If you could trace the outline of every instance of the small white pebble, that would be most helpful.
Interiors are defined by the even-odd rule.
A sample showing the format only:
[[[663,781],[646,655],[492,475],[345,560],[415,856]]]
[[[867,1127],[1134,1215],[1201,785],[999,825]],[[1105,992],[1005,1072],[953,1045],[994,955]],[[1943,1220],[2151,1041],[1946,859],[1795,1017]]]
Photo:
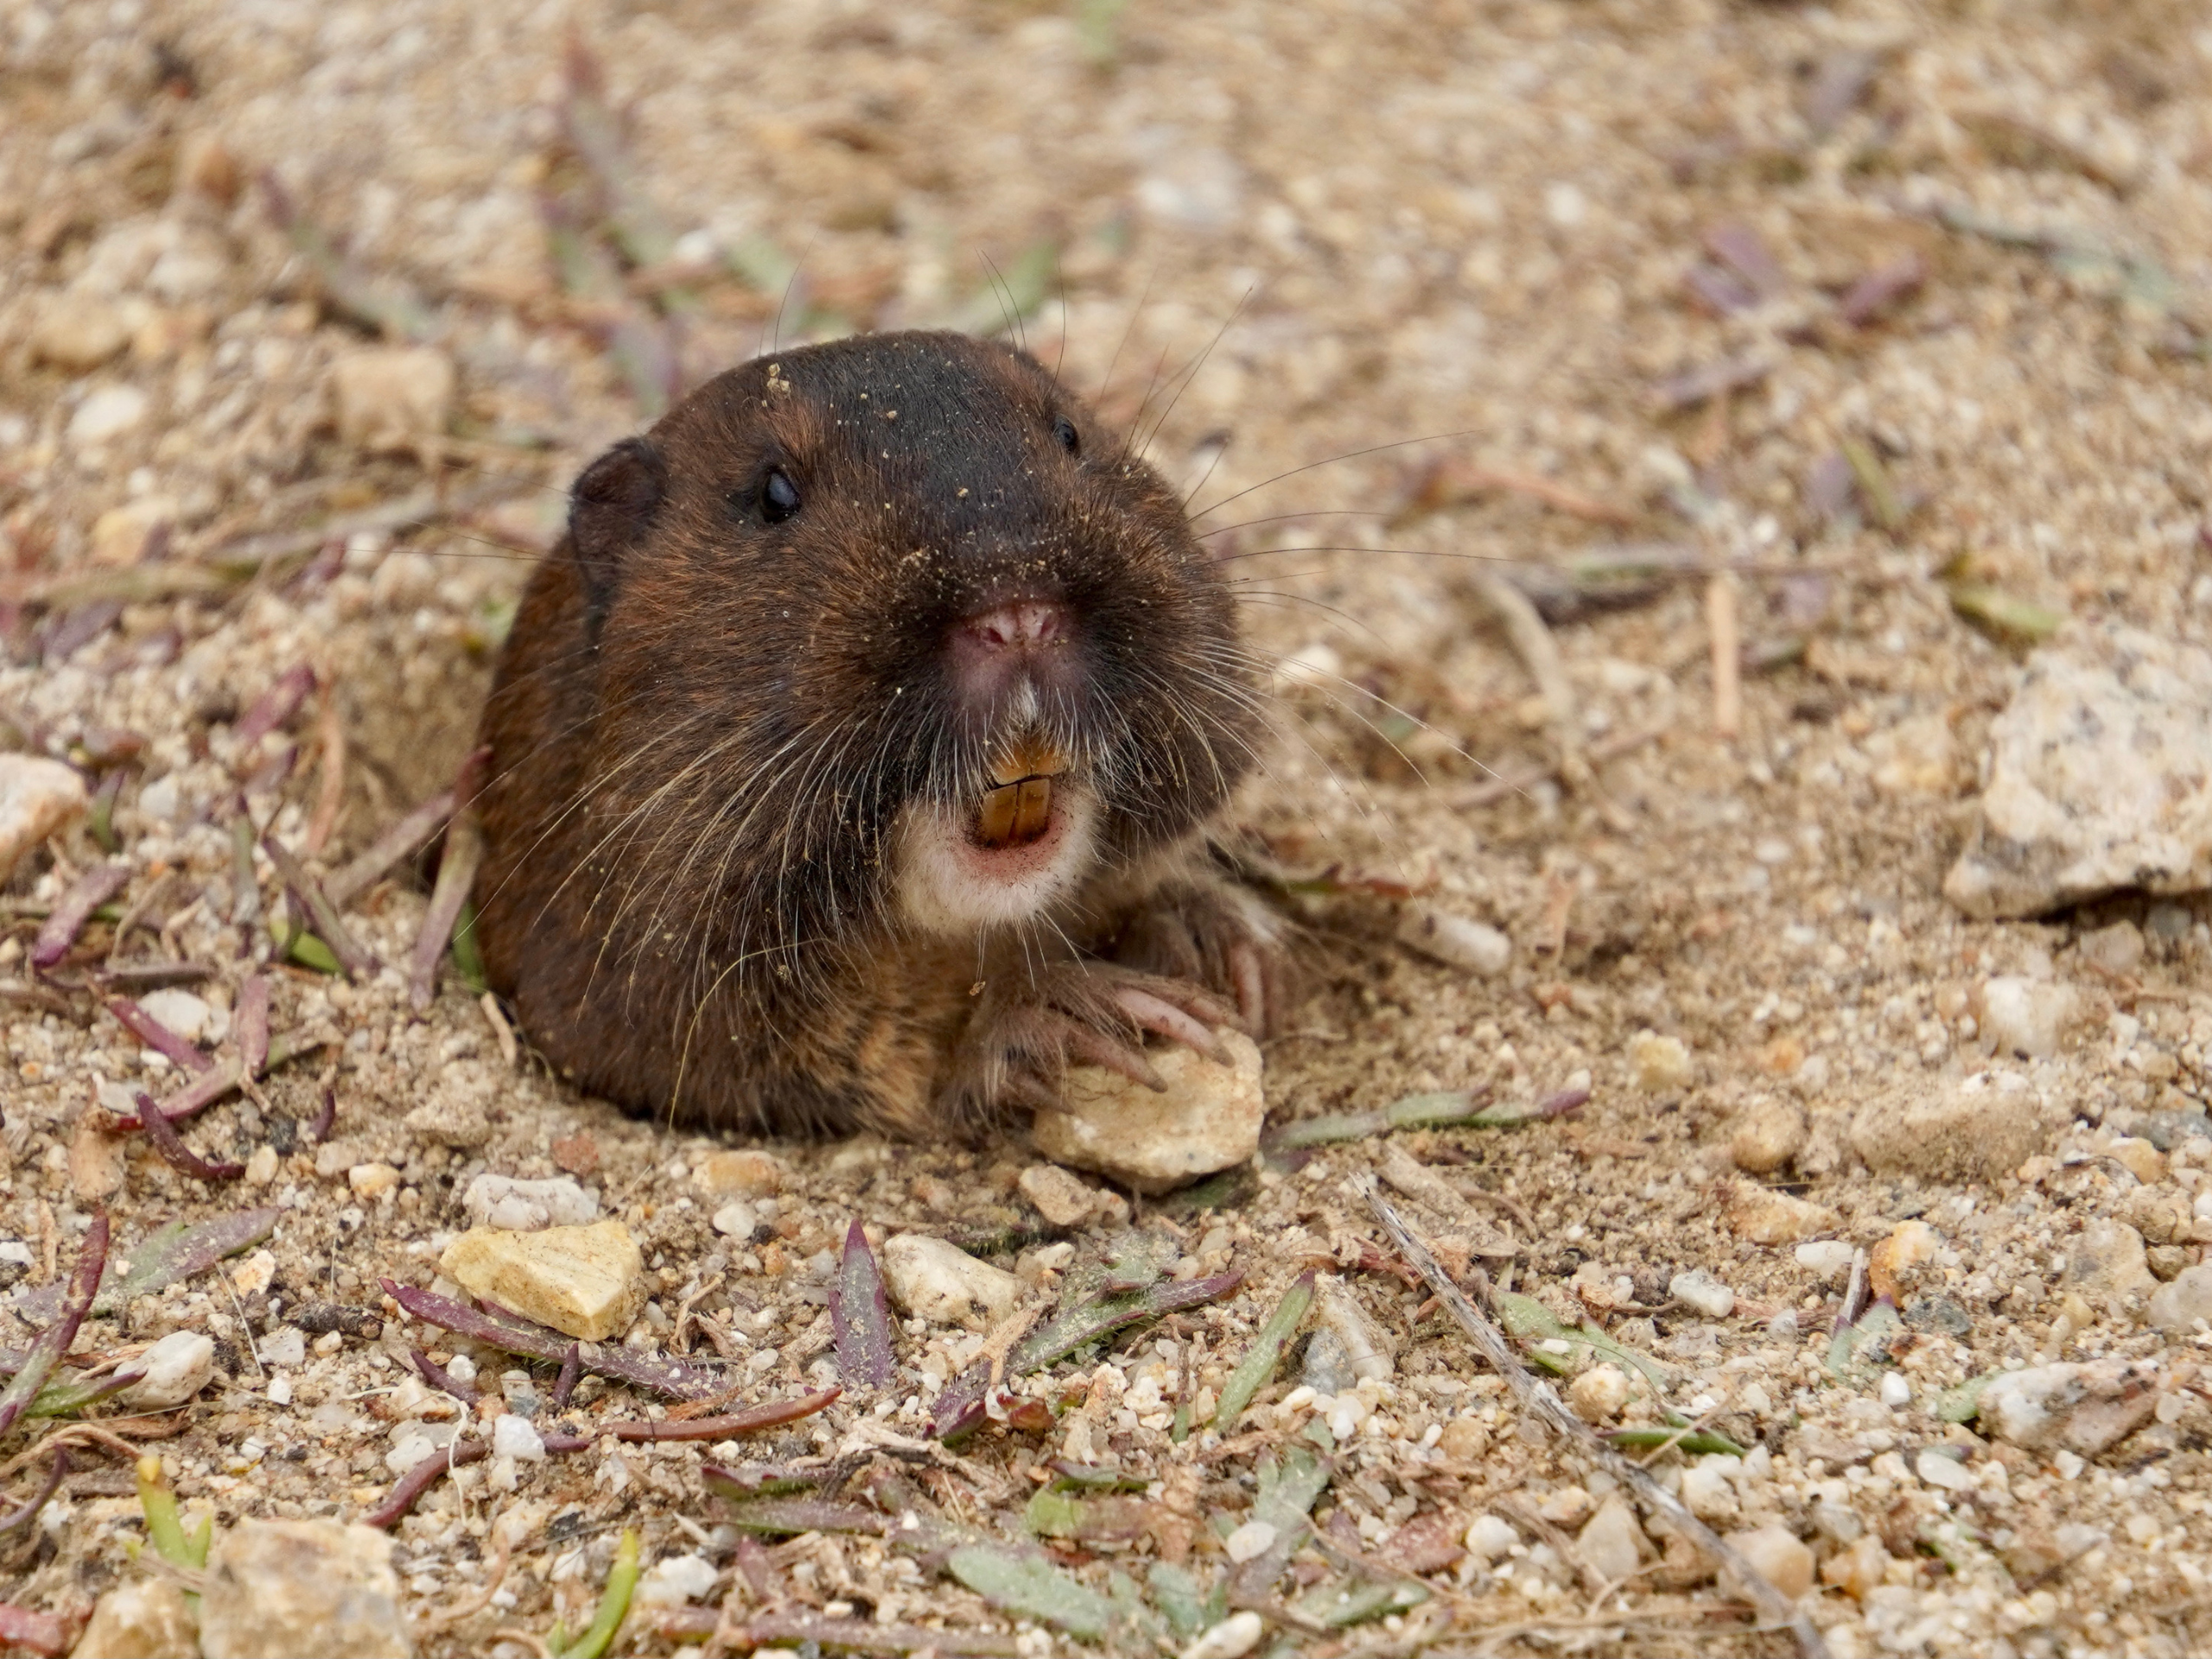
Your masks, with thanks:
[[[1697,1268],[1675,1274],[1669,1282],[1669,1294],[1688,1307],[1710,1319],[1725,1319],[1733,1310],[1735,1292],[1703,1268]]]
[[[1948,1491],[1961,1492],[1972,1491],[1978,1485],[1975,1478],[1961,1460],[1945,1454],[1942,1450],[1932,1446],[1924,1449],[1919,1453],[1915,1465],[1916,1471],[1923,1482]]]
[[[1486,1565],[1503,1556],[1519,1541],[1518,1535],[1510,1524],[1497,1516],[1485,1514],[1477,1516],[1467,1528],[1463,1541],[1471,1556]]]
[[[1261,1520],[1244,1522],[1231,1532],[1224,1541],[1224,1549],[1231,1561],[1241,1565],[1266,1553],[1277,1541],[1277,1529],[1270,1523]]]
[[[543,1439],[537,1429],[526,1419],[510,1414],[503,1414],[496,1419],[493,1426],[493,1444],[495,1456],[513,1458],[518,1461],[543,1460],[546,1454]]]
[[[1242,1659],[1256,1646],[1265,1630],[1259,1613],[1241,1610],[1202,1633],[1184,1649],[1181,1659]]]
[[[758,1225],[756,1207],[745,1200],[736,1199],[723,1205],[714,1212],[710,1224],[717,1233],[742,1240],[750,1238]]]
[[[1905,1376],[1893,1371],[1884,1375],[1879,1388],[1879,1398],[1884,1405],[1895,1409],[1909,1405],[1912,1398],[1911,1388]]]

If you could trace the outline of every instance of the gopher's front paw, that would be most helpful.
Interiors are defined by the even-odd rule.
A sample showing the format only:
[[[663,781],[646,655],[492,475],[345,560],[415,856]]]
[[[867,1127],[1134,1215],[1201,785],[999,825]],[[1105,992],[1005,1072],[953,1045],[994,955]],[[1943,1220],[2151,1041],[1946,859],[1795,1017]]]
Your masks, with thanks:
[[[1161,889],[1126,925],[1113,951],[1116,963],[1164,978],[1196,983],[1234,1000],[1239,1023],[1249,1034],[1260,1039],[1276,1030],[1288,999],[1282,936],[1287,924],[1255,893],[1226,881],[1205,881]]]
[[[1183,1044],[1214,1059],[1225,1058],[1213,1027],[1237,1022],[1236,1011],[1212,992],[1192,982],[1142,972],[1117,963],[1084,962],[1048,965],[986,987],[955,1052],[953,1072],[942,1095],[947,1109],[963,1122],[995,1121],[1018,1109],[1049,1109],[1059,1104],[1062,1076],[1071,1063],[1089,1063],[1109,1068],[1157,1090],[1164,1086],[1144,1052],[1147,1033]]]

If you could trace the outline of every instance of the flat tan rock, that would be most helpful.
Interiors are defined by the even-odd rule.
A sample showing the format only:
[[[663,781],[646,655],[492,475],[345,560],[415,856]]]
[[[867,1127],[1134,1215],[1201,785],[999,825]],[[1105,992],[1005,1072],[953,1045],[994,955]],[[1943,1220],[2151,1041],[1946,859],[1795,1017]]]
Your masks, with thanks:
[[[84,813],[90,795],[78,772],[60,762],[28,754],[0,753],[0,883],[4,883],[21,858]]]
[[[1225,1028],[1217,1033],[1232,1060],[1224,1065],[1179,1046],[1152,1052],[1148,1057],[1167,1089],[1159,1093],[1120,1074],[1093,1066],[1071,1067],[1063,1087],[1065,1109],[1037,1113],[1032,1136],[1037,1150],[1057,1162],[1098,1173],[1146,1194],[1162,1193],[1249,1159],[1256,1149],[1265,1112],[1260,1051],[1243,1033]]]
[[[179,1585],[167,1580],[149,1580],[120,1585],[101,1595],[86,1627],[71,1652],[71,1659],[196,1659],[200,1651],[193,1613]]]
[[[200,1643],[206,1659],[300,1659],[300,1656],[346,1655],[347,1659],[412,1659],[412,1641],[398,1603],[402,1586],[390,1562],[391,1539],[371,1527],[327,1521],[241,1521],[219,1531],[208,1566],[201,1599]]]
[[[642,1254],[624,1224],[610,1219],[586,1226],[552,1227],[536,1231],[515,1231],[490,1227],[476,1227],[455,1237],[441,1257],[440,1270],[477,1296],[486,1298],[522,1316],[582,1340],[596,1341],[618,1337],[633,1322],[647,1298]]]

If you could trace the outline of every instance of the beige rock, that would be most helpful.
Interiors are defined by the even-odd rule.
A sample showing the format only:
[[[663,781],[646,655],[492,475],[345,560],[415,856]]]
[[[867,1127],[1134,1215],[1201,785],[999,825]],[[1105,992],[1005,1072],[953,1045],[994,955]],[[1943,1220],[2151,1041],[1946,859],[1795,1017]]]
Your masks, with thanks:
[[[156,532],[174,524],[177,511],[175,502],[167,498],[149,496],[107,510],[94,521],[89,537],[89,555],[93,563],[108,566],[130,566],[138,563]]]
[[[1954,905],[1977,918],[2027,916],[2129,887],[2167,894],[2212,887],[2212,652],[2170,641],[2114,620],[2098,626],[2075,625],[2034,653],[2008,707],[1991,723],[1987,775],[1978,820],[1943,888]]]
[[[1739,1115],[1731,1133],[1730,1147],[1731,1158],[1738,1167],[1752,1174],[1768,1174],[1787,1164],[1803,1147],[1809,1129],[1805,1111],[1795,1103],[1763,1096],[1750,1103]]]
[[[2191,1332],[2198,1320],[2212,1321],[2212,1262],[2186,1268],[2151,1295],[2148,1306],[2149,1319],[2155,1328],[2178,1335]]]
[[[4,884],[22,856],[83,815],[90,795],[78,772],[60,762],[22,753],[0,753],[0,884]]]
[[[2079,993],[2069,984],[2014,976],[1992,977],[1974,988],[1968,1000],[1981,1033],[1998,1055],[2045,1058],[2056,1053],[2067,1032],[2078,1021],[2082,1004]]]
[[[341,442],[370,453],[410,452],[443,435],[454,396],[455,378],[452,364],[442,352],[428,346],[362,348],[340,356],[332,365],[329,384],[333,412]]]
[[[1757,1529],[1728,1535],[1726,1538],[1773,1587],[1793,1602],[1813,1588],[1815,1560],[1809,1548],[1783,1526],[1771,1523]]]
[[[1691,1052],[1687,1044],[1679,1037],[1665,1036],[1645,1028],[1630,1039],[1628,1055],[1637,1088],[1648,1093],[1670,1092],[1688,1087],[1694,1076]]]
[[[71,1659],[198,1659],[200,1651],[196,1620],[180,1585],[167,1580],[147,1580],[118,1586],[100,1596],[87,1624],[71,1651]]]
[[[2092,1217],[2077,1234],[2067,1255],[2065,1284],[2107,1310],[2117,1309],[2129,1296],[2150,1294],[2157,1284],[2147,1266],[2145,1243],[2140,1234],[2125,1223],[2105,1217]]]
[[[123,1137],[105,1132],[106,1114],[99,1109],[89,1107],[79,1115],[70,1138],[67,1156],[72,1192],[81,1203],[98,1203],[121,1190],[125,1178],[128,1143]]]
[[[347,1172],[349,1186],[355,1196],[366,1199],[374,1199],[396,1188],[401,1180],[399,1170],[390,1165],[381,1162],[368,1162],[353,1166]]]
[[[1618,1494],[1607,1497],[1582,1527],[1576,1539],[1577,1551],[1586,1567],[1603,1583],[1624,1583],[1656,1553],[1637,1520],[1634,1507]]]
[[[1863,746],[1873,766],[1869,777],[1877,790],[1889,795],[1948,794],[1957,786],[1959,771],[1955,741],[1949,721],[1939,714],[1905,721],[1896,727],[1871,735]]]
[[[168,1410],[193,1398],[213,1378],[213,1338],[198,1331],[181,1330],[167,1334],[151,1345],[138,1362],[144,1370],[143,1379],[128,1391],[130,1403],[148,1410]]]
[[[1765,1246],[1789,1243],[1836,1230],[1840,1221],[1836,1213],[1826,1206],[1748,1183],[1738,1183],[1726,1205],[1723,1216],[1732,1230],[1748,1242]]]
[[[906,1312],[935,1322],[961,1324],[983,1329],[1011,1315],[1026,1288],[1017,1276],[976,1259],[944,1241],[922,1235],[899,1235],[886,1240],[881,1254],[883,1274],[891,1300]]]
[[[1887,1571],[1891,1559],[1879,1537],[1870,1531],[1859,1538],[1854,1544],[1829,1559],[1820,1569],[1821,1580],[1861,1601],[1885,1582]]]
[[[421,1141],[459,1150],[472,1150],[486,1145],[493,1136],[493,1125],[482,1107],[474,1098],[459,1095],[445,1095],[415,1108],[404,1117],[404,1125]]]
[[[441,1257],[440,1270],[468,1290],[534,1321],[582,1340],[597,1341],[620,1335],[636,1318],[647,1298],[642,1254],[624,1224],[610,1218],[588,1226],[550,1228],[531,1233],[478,1227],[456,1236]]]
[[[762,1151],[747,1149],[712,1153],[695,1170],[695,1181],[709,1194],[753,1198],[775,1195],[782,1190],[785,1176],[781,1164],[772,1155]]]
[[[1566,1390],[1567,1403],[1582,1421],[1595,1424],[1611,1421],[1626,1406],[1632,1392],[1629,1377],[1618,1368],[1607,1363],[1592,1366],[1573,1378]]]
[[[1020,1192],[1046,1220],[1056,1227],[1079,1227],[1100,1216],[1110,1195],[1054,1164],[1036,1164],[1023,1169],[1017,1181]]]
[[[2163,1180],[2166,1172],[2166,1156],[2147,1140],[2134,1135],[2115,1139],[2107,1149],[2107,1154],[2118,1161],[2146,1186]]]
[[[1486,977],[1494,977],[1510,966],[1512,951],[1511,939],[1499,930],[1424,902],[1414,901],[1404,906],[1396,935],[1400,942],[1437,961]]]
[[[1102,1067],[1071,1067],[1063,1085],[1065,1109],[1038,1112],[1032,1135],[1038,1151],[1057,1161],[1102,1173],[1148,1195],[1164,1192],[1244,1161],[1256,1151],[1265,1110],[1260,1051],[1248,1036],[1225,1028],[1217,1034],[1232,1059],[1226,1066],[1177,1045],[1154,1052],[1148,1057],[1167,1088],[1161,1093]]]
[[[111,359],[128,344],[134,324],[122,304],[113,298],[80,291],[67,291],[53,296],[41,307],[29,335],[33,358],[72,374],[87,372]]]
[[[374,1529],[327,1520],[261,1521],[247,1519],[219,1530],[208,1564],[200,1608],[200,1642],[206,1659],[300,1659],[300,1656],[344,1655],[348,1659],[411,1659],[413,1647],[400,1605],[400,1583],[390,1563],[391,1540]]]
[[[1942,1179],[1995,1179],[2011,1173],[2030,1157],[2044,1150],[2065,1116],[2016,1071],[1982,1071],[1955,1082],[1909,1080],[1862,1107],[1853,1118],[1848,1135],[1853,1150],[1877,1173],[1901,1173]]]
[[[95,449],[137,429],[144,421],[152,406],[147,393],[133,385],[121,384],[103,386],[85,396],[73,414],[66,431],[73,445]]]

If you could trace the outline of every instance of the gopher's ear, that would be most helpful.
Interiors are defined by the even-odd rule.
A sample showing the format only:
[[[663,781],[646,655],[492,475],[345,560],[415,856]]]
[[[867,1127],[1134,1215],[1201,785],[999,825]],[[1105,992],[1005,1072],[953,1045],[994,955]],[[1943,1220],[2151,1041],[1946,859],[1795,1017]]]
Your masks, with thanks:
[[[645,438],[631,438],[618,443],[594,461],[577,479],[572,491],[569,525],[571,550],[585,591],[588,631],[594,641],[617,587],[625,556],[646,531],[666,495],[667,467],[658,450]]]

